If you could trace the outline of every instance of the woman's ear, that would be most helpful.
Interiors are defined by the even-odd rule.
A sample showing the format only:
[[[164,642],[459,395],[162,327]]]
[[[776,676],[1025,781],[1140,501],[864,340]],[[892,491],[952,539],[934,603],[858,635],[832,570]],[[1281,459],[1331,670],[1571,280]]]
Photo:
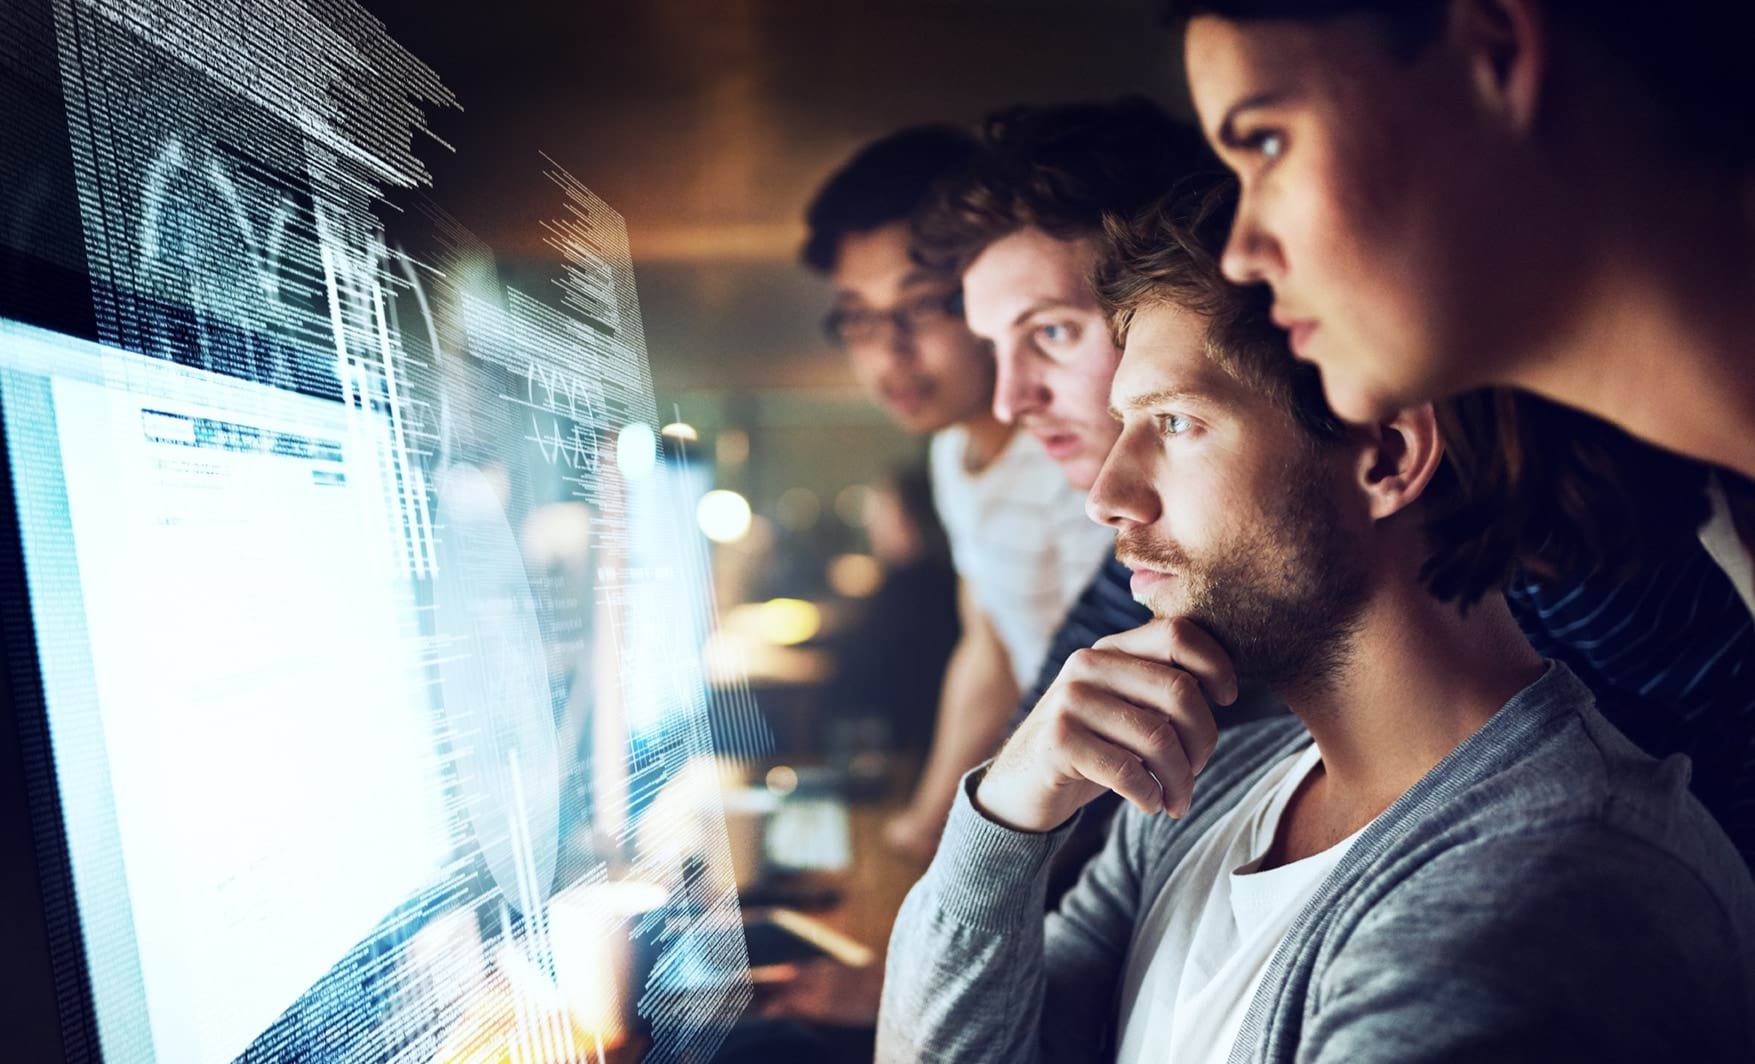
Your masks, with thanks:
[[[1400,512],[1421,496],[1443,460],[1444,450],[1432,403],[1402,409],[1395,417],[1364,429],[1370,442],[1360,452],[1357,486],[1365,495],[1372,520],[1381,520]]]
[[[1509,129],[1527,134],[1535,123],[1550,63],[1547,18],[1538,0],[1455,0],[1450,6],[1449,35],[1468,63],[1477,99]]]

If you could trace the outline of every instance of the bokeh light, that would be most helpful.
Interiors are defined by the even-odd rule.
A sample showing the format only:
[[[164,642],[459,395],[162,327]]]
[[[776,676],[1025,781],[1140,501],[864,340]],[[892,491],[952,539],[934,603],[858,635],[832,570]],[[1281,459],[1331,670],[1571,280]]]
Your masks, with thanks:
[[[697,506],[696,515],[698,524],[703,534],[716,543],[735,543],[748,534],[751,523],[751,509],[746,499],[736,492],[724,489],[715,489],[703,495]]]

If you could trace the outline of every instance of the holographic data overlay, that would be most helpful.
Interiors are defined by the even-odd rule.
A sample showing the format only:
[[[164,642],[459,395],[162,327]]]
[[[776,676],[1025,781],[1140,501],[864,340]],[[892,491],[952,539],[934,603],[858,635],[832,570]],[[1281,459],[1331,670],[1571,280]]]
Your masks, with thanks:
[[[549,158],[537,162],[553,196],[538,217],[555,271],[537,293],[502,285],[492,252],[427,194],[428,112],[458,105],[438,77],[349,0],[268,3],[23,0],[0,16],[10,34],[0,53],[23,176],[4,196],[6,278],[47,277],[88,306],[0,324],[0,375],[60,823],[79,934],[62,942],[58,974],[90,988],[66,1007],[90,1060],[568,1061],[708,1059],[750,995],[715,756],[756,756],[767,734],[742,688],[711,698],[700,657],[714,618],[704,545],[691,522],[702,470],[661,450],[626,228],[621,216]]]

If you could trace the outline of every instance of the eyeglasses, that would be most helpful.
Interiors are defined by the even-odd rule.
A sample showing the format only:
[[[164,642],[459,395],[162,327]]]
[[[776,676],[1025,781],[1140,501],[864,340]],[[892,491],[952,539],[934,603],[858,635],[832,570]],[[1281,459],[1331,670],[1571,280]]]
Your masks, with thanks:
[[[921,331],[941,326],[950,321],[963,319],[963,293],[959,289],[914,298],[886,311],[863,308],[838,308],[826,316],[822,327],[829,340],[839,346],[869,343],[886,338],[888,329],[894,329],[899,335],[911,336]]]

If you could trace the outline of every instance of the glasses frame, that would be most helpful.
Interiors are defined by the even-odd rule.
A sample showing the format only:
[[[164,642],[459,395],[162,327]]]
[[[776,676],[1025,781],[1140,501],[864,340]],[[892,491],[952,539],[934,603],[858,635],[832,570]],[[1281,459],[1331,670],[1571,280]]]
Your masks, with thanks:
[[[856,344],[876,341],[894,335],[911,337],[934,325],[941,316],[945,319],[962,321],[964,313],[963,289],[959,286],[939,295],[907,299],[903,304],[884,310],[864,310],[873,320],[875,331],[869,336],[849,337],[844,330],[844,323],[853,312],[844,308],[834,308],[822,319],[821,328],[826,338],[836,347],[843,348]]]

